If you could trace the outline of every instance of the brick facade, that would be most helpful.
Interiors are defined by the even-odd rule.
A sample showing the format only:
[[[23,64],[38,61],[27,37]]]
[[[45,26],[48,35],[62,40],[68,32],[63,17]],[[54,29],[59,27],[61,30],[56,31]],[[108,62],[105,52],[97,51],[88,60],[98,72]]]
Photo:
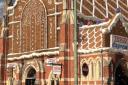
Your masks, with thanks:
[[[30,85],[33,81],[37,85],[74,85],[74,53],[73,55],[74,49],[74,19],[73,8],[73,0],[16,0],[12,5],[8,7],[8,20],[9,18],[8,25],[7,36],[6,40],[1,36],[0,40],[1,66],[1,70],[0,70],[2,77],[0,82],[4,85],[3,82],[6,85]],[[77,6],[78,14],[77,18],[78,22],[78,50],[77,48],[78,56],[78,85],[102,85],[100,84],[109,85],[115,85],[119,82],[119,85],[122,81],[118,81],[117,76],[119,78],[118,74],[124,75],[127,79],[127,70],[126,66],[128,65],[127,61],[128,53],[128,47],[126,50],[122,49],[116,49],[110,47],[111,41],[111,35],[116,35],[121,36],[127,38],[128,36],[128,30],[127,19],[128,17],[125,12],[124,9],[128,11],[125,1],[119,1],[119,7],[122,7],[122,12],[117,13],[115,12],[117,4],[115,1],[108,2],[108,8],[110,7],[112,9],[107,12],[107,7],[105,2],[101,0],[95,0],[95,2],[87,0],[77,0]],[[61,66],[61,69],[57,67],[56,71],[57,73],[55,75],[53,68],[55,66]],[[0,34],[4,34],[5,28],[3,27]],[[94,8],[94,3],[97,8]],[[125,44],[128,44],[128,39]],[[128,84],[124,78],[125,83]]]

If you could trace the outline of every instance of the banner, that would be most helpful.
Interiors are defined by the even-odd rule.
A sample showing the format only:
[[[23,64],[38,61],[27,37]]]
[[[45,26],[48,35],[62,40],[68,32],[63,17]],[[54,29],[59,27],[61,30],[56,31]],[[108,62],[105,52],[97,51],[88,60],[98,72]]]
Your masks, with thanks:
[[[53,65],[53,74],[61,74],[61,65]]]
[[[110,46],[111,47],[117,49],[121,49],[128,50],[128,37],[125,37],[117,35],[111,35]]]
[[[59,62],[59,59],[53,58],[49,58],[45,60],[45,62],[47,65],[48,66],[52,66],[52,64],[56,64],[57,62],[58,60]]]

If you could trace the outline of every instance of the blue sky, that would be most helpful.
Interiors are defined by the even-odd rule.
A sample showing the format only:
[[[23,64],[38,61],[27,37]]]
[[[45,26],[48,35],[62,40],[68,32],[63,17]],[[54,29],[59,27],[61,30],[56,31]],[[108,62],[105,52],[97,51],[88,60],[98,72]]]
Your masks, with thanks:
[[[2,14],[3,8],[2,10],[3,6],[3,0],[0,0],[0,17],[1,19],[3,12]]]

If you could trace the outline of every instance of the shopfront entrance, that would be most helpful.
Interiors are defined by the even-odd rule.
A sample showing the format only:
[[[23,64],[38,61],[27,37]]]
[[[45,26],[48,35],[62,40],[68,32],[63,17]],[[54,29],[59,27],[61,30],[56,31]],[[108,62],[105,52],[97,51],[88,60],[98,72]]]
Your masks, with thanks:
[[[35,85],[36,75],[36,70],[33,68],[31,68],[28,72],[27,77],[25,83],[25,85]]]
[[[115,76],[115,85],[128,85],[128,62],[124,61],[120,61],[120,62],[116,69]]]

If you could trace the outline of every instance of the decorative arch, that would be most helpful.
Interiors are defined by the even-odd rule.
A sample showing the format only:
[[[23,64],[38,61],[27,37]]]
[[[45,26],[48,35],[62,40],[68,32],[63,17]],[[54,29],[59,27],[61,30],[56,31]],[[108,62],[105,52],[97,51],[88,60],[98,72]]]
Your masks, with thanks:
[[[94,78],[94,63],[95,62],[91,61],[90,60],[89,65],[90,73],[89,71],[90,77],[89,75],[90,79],[90,80]]]
[[[33,85],[37,82],[35,82],[37,78],[37,76],[36,78],[37,73],[36,69],[31,66],[30,66],[28,70],[28,72],[26,72],[25,83],[27,85]]]
[[[24,8],[22,12],[21,22],[20,37],[20,41],[21,41],[20,43],[22,48],[21,51],[24,52],[32,51],[42,49],[47,47],[47,14],[46,9],[44,3],[40,0],[29,0],[25,7]]]
[[[44,64],[40,64],[43,62],[37,60],[37,59],[34,58],[33,60],[27,61],[24,65],[22,69],[23,73],[22,71],[22,82],[25,82],[26,77],[27,79],[27,74],[30,69],[33,68],[36,70],[37,74],[36,73],[37,82],[41,76],[40,73],[41,72],[45,71],[42,69],[44,68],[40,68],[43,66],[40,66]],[[39,82],[40,82],[40,81],[39,80]]]
[[[95,74],[94,75],[95,71],[94,73],[95,69],[94,71],[95,67],[94,64],[95,66],[94,62],[95,64],[95,60],[92,58],[88,58],[90,59],[82,59],[81,62],[81,69],[82,69],[82,65],[85,63],[87,63],[88,64],[89,72],[86,78],[88,80],[92,80],[93,79]],[[82,73],[82,72],[81,70],[81,75]],[[84,76],[84,78],[85,78],[85,77]]]
[[[36,75],[36,70],[35,69],[31,67],[28,72],[27,74],[27,78],[34,77],[36,77],[35,73]]]
[[[84,63],[88,63],[88,60],[85,58],[81,60],[80,64],[82,65]]]
[[[88,61],[89,67],[89,78],[88,76],[89,80],[92,80],[94,77],[94,62],[92,58],[91,57]]]
[[[33,65],[29,65],[24,69],[22,79],[24,82],[27,77],[27,75],[29,71],[31,68],[35,69],[36,72],[38,72],[37,68]]]
[[[98,81],[101,77],[102,73],[102,68],[100,67],[102,67],[101,63],[101,59],[96,59],[96,67],[95,72],[96,70],[95,75],[97,76],[95,76]]]

